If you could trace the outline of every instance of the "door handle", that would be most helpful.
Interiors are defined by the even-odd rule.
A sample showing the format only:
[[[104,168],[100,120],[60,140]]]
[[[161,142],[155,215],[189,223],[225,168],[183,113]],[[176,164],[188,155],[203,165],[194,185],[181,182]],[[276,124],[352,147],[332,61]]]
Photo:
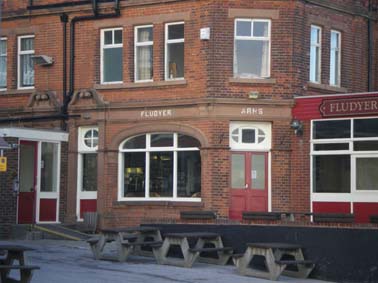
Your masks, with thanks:
[[[245,188],[247,189],[249,187],[248,184],[245,184]]]

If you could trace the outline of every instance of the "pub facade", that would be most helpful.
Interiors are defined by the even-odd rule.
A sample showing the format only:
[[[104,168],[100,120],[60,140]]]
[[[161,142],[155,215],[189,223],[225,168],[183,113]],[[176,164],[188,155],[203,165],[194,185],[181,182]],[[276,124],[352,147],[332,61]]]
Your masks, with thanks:
[[[374,119],[364,123],[355,138],[353,117],[349,121],[349,131],[341,127],[342,137],[325,128],[332,124],[323,124],[323,119],[339,119],[377,106],[359,100],[338,104],[324,101],[320,113],[317,107],[326,99],[374,97],[375,93],[341,95],[377,90],[378,55],[372,45],[378,37],[376,5],[368,5],[368,1],[269,1],[164,0],[94,1],[9,0],[2,2],[3,14],[0,33],[0,135],[14,146],[6,152],[12,172],[1,172],[0,202],[6,200],[0,207],[2,223],[74,223],[82,220],[85,212],[98,212],[101,226],[133,225],[145,222],[179,222],[182,211],[211,211],[221,220],[241,221],[243,211],[282,212],[337,211],[339,206],[346,212],[354,212],[351,196],[356,189],[356,167],[361,166],[365,179],[375,177],[368,169],[374,167],[375,161],[356,158],[355,139],[370,150],[374,145],[374,132],[362,132],[375,123]],[[344,177],[327,175],[332,167],[346,166],[342,171],[350,174],[349,187]],[[314,126],[323,138],[308,132]],[[311,114],[308,110],[314,98],[319,105],[314,105]],[[15,179],[21,183],[16,191],[12,184]],[[364,196],[368,199],[372,189],[364,189]],[[365,112],[366,117],[374,116],[377,112]],[[348,115],[334,117],[340,111]],[[342,159],[333,158],[333,151]],[[332,118],[321,115],[330,112]],[[375,211],[377,206],[368,204]]]

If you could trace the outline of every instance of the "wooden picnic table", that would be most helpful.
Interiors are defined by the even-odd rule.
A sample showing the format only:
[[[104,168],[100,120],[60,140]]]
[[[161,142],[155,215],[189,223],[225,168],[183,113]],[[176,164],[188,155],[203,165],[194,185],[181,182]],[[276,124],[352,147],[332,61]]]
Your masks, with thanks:
[[[162,240],[159,228],[155,227],[140,226],[140,227],[115,228],[111,229],[102,229],[99,236],[91,238],[87,241],[90,245],[93,254],[95,259],[105,259],[103,252],[105,247],[107,243],[116,242],[117,252],[117,260],[121,262],[126,261],[130,253],[134,252],[138,254],[145,252],[141,250],[141,246],[157,246],[162,244]]]
[[[190,233],[168,233],[164,235],[164,241],[162,247],[153,247],[153,251],[158,263],[161,264],[172,265],[184,267],[192,267],[195,261],[198,259],[203,262],[225,265],[233,253],[232,248],[224,247],[220,234],[215,233],[199,232],[192,232]],[[179,246],[182,252],[183,258],[180,258],[168,256],[168,251],[174,246]],[[206,253],[216,252],[218,257],[218,258],[201,257],[201,253]],[[192,249],[190,245],[190,241],[196,241],[195,245]],[[204,246],[210,244],[215,247],[206,247]]]
[[[248,243],[247,248],[244,254],[234,255],[233,259],[239,273],[243,275],[256,277],[273,280],[278,280],[281,274],[293,277],[302,278],[307,278],[313,269],[315,264],[309,260],[305,260],[301,246],[296,244],[282,243]],[[266,267],[266,271],[254,267],[250,264],[255,256],[260,256],[264,257]],[[295,266],[294,269],[287,270],[287,266]]]
[[[39,269],[39,266],[28,265],[28,261],[25,252],[33,250],[32,248],[20,245],[14,245],[0,244],[0,249],[1,253],[0,260],[0,274],[1,282],[17,282],[26,283],[31,281],[32,275],[34,270]],[[20,270],[20,281],[9,277],[10,271],[13,270]],[[15,261],[19,262],[16,266]]]

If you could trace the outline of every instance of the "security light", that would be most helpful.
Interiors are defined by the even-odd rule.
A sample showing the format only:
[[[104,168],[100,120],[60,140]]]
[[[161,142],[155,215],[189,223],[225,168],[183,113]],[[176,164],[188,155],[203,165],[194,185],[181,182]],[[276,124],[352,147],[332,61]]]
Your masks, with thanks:
[[[34,55],[30,57],[34,62],[36,64],[42,66],[49,66],[53,64],[54,62],[53,58],[46,55]]]
[[[291,128],[294,129],[296,135],[298,136],[303,134],[303,123],[299,120],[296,119],[292,120],[292,121],[290,125]]]

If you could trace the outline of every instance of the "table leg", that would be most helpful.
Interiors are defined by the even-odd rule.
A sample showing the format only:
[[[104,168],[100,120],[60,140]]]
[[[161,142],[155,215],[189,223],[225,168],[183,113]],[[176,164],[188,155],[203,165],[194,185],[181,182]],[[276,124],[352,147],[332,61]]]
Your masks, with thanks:
[[[91,245],[91,249],[95,259],[98,260],[102,258],[102,253],[106,243],[106,237],[104,235],[100,235],[99,241],[95,244]]]
[[[118,252],[118,261],[123,262],[125,262],[127,259],[129,255],[133,250],[133,247],[129,245],[124,245],[123,242],[123,234],[121,233],[120,232],[116,239],[116,243]]]
[[[307,266],[303,264],[297,264],[296,266],[297,270],[287,270],[286,268],[286,264],[283,273],[286,277],[287,276],[298,278],[307,278],[313,269],[314,268],[314,264],[308,265]],[[302,250],[303,249],[297,249],[293,251],[284,251],[276,250],[275,253],[276,259],[279,260],[284,256],[282,255],[288,255],[293,256],[296,261],[302,261],[304,260],[304,256]]]

